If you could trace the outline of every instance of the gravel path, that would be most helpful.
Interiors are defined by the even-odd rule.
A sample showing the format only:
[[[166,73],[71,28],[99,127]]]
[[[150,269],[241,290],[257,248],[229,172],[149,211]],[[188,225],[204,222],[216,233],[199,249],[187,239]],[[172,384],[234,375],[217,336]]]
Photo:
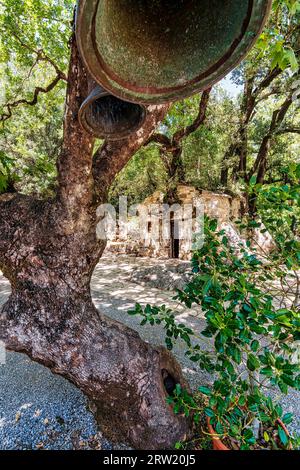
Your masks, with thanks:
[[[0,449],[116,449],[125,448],[121,445],[113,445],[106,440],[98,429],[92,415],[88,410],[86,399],[81,392],[63,378],[53,375],[48,369],[35,363],[22,354],[8,352],[5,366],[0,364]],[[171,299],[172,295],[169,291],[150,287],[148,278],[146,285],[135,284],[132,280],[137,278],[136,272],[149,268],[153,273],[153,269],[167,263],[163,261],[143,259],[121,256],[106,256],[96,268],[92,282],[92,293],[96,305],[103,313],[136,329],[146,341],[156,344],[164,344],[164,335],[161,327],[140,327],[138,318],[128,316],[126,312],[137,302],[144,304],[164,304],[174,309],[179,320],[198,329],[203,327],[203,320],[196,310],[188,311]],[[184,355],[184,348],[179,345],[175,349],[174,354],[181,363],[185,374],[193,388],[211,381],[211,377],[204,373],[198,371]],[[293,428],[300,433],[300,393],[294,392],[282,401],[285,410],[293,412],[296,416]],[[0,274],[0,306],[10,293],[9,282]],[[172,262],[167,262],[172,278],[177,265]]]

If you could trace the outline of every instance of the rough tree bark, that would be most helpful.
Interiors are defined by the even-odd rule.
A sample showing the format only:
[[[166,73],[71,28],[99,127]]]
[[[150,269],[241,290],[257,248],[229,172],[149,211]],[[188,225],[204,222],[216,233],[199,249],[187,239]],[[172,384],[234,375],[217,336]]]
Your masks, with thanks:
[[[6,194],[0,197],[0,268],[11,283],[12,294],[2,309],[0,319],[0,339],[4,340],[8,349],[24,353],[72,382],[90,398],[99,423],[108,437],[128,443],[136,448],[157,449],[170,447],[178,440],[185,438],[189,431],[189,422],[182,416],[177,416],[166,402],[167,391],[163,380],[169,375],[169,383],[185,385],[180,368],[171,355],[162,348],[154,348],[141,340],[138,334],[123,325],[103,316],[93,305],[90,289],[90,282],[93,271],[105,248],[105,241],[96,239],[97,205],[106,201],[108,190],[117,173],[121,170],[135,152],[150,136],[167,111],[169,106],[150,106],[144,127],[138,133],[123,141],[107,143],[93,156],[94,140],[80,126],[77,119],[79,107],[87,95],[88,79],[79,57],[74,36],[71,42],[71,53],[64,124],[64,144],[58,163],[58,190],[55,199],[43,201],[19,194]]]

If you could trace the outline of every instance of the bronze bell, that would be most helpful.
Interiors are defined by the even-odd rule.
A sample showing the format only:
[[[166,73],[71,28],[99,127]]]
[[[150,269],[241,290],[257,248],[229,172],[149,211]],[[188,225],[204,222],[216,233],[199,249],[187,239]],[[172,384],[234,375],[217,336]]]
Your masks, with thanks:
[[[110,140],[117,140],[128,137],[132,133],[136,132],[144,123],[146,116],[146,110],[144,106],[122,100],[112,95],[97,85],[92,91],[82,105],[79,112],[79,120],[84,129],[95,137]]]
[[[253,45],[264,25],[271,7],[272,0],[79,0],[76,23],[77,40],[85,65],[96,82],[115,96],[132,102],[148,104],[157,104],[173,101],[187,97],[208,87],[220,80],[242,60]]]

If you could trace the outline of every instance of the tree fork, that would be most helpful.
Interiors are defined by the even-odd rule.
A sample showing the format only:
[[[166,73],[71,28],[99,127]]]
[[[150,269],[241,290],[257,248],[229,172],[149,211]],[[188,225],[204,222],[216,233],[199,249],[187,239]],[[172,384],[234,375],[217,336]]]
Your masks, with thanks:
[[[71,54],[68,81],[62,152],[58,160],[58,189],[55,198],[47,200],[40,200],[16,193],[0,195],[0,268],[11,283],[12,293],[0,313],[0,338],[10,350],[21,352],[66,378],[80,388],[93,403],[93,410],[101,428],[108,437],[141,449],[160,449],[172,447],[176,441],[185,439],[189,432],[190,421],[181,415],[175,415],[166,398],[171,391],[169,383],[186,385],[179,366],[173,357],[163,348],[155,348],[144,342],[135,331],[102,315],[93,304],[90,291],[90,281],[95,266],[101,257],[106,244],[105,240],[98,240],[96,235],[97,217],[97,205],[106,201],[109,188],[118,172],[124,167],[134,153],[146,142],[167,112],[169,105],[147,107],[147,117],[143,128],[127,139],[117,142],[107,142],[93,155],[94,140],[78,123],[78,111],[88,92],[88,77],[79,56],[74,35],[71,42]]]

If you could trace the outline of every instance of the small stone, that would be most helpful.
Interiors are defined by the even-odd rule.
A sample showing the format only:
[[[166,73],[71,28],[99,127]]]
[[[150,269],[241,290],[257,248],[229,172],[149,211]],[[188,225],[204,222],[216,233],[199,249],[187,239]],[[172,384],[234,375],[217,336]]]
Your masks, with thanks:
[[[65,424],[65,420],[60,416],[56,416],[56,421],[57,421],[60,426],[61,424],[61,426]]]

